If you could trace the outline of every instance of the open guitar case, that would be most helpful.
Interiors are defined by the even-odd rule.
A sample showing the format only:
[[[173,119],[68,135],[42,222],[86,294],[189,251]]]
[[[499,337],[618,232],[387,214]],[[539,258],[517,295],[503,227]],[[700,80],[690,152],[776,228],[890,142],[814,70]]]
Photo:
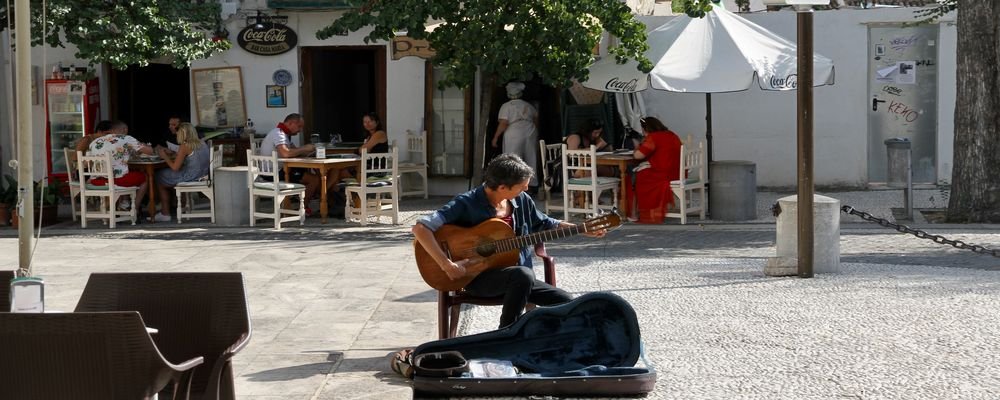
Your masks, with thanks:
[[[610,293],[596,292],[586,294],[562,305],[538,308],[525,314],[507,328],[473,335],[429,342],[419,346],[411,353],[415,374],[413,380],[415,394],[426,396],[488,396],[492,395],[607,396],[643,396],[653,390],[657,374],[643,358],[643,366],[635,366],[642,353],[638,322],[634,310],[623,298]]]

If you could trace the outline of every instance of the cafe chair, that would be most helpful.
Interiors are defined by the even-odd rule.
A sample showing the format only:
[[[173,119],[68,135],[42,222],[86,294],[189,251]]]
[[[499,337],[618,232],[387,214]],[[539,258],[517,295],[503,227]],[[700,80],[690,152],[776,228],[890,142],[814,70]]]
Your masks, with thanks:
[[[407,129],[406,141],[407,145],[408,161],[399,163],[398,166],[398,172],[400,176],[407,173],[417,173],[422,180],[422,185],[419,190],[402,191],[402,184],[397,185],[401,196],[418,195],[422,194],[424,199],[428,199],[428,170],[426,140],[426,130],[418,134]]]
[[[16,276],[15,271],[9,270],[0,270],[0,312],[7,312],[11,311],[10,294],[10,283]]]
[[[670,187],[673,194],[678,200],[677,207],[677,212],[670,212],[666,213],[666,218],[679,218],[682,225],[687,223],[687,216],[693,214],[698,214],[700,220],[704,220],[708,205],[705,187],[708,182],[706,174],[706,153],[704,149],[704,142],[698,142],[697,145],[681,145],[680,174],[681,179],[670,182]],[[698,201],[694,201],[696,192]]]
[[[67,173],[67,185],[69,188],[72,219],[74,222],[77,221],[80,211],[80,207],[86,207],[78,201],[81,191],[78,171],[77,156],[77,152],[75,149],[63,148],[64,157]]]
[[[489,306],[498,306],[503,304],[503,297],[479,297],[470,295],[463,290],[457,291],[438,291],[438,323],[439,339],[453,338],[457,335],[460,313],[462,304]],[[547,254],[544,243],[539,243],[534,246],[536,255],[542,259],[544,266],[544,281],[552,286],[556,285],[555,259]],[[529,303],[526,308],[527,312],[533,309],[534,305]]]
[[[211,222],[215,223],[214,176],[215,169],[222,166],[223,153],[223,148],[221,144],[218,147],[210,149],[210,160],[209,175],[208,175],[197,181],[178,183],[175,187],[177,206],[177,224],[182,223],[183,218],[210,218]],[[209,202],[209,212],[198,212],[194,211],[194,206],[195,194],[200,194],[206,197]],[[186,205],[182,199],[186,197]]]
[[[542,188],[540,194],[546,213],[551,213],[554,211],[560,211],[564,209],[564,204],[562,196],[553,196],[553,186],[556,176],[561,180],[562,176],[562,143],[548,145],[544,140],[539,140],[539,147],[541,155],[542,179]]]
[[[183,360],[199,356],[204,358],[204,365],[195,370],[190,386],[191,398],[203,400],[235,400],[232,358],[249,343],[252,330],[244,278],[241,272],[172,272],[138,273],[94,273],[90,275],[74,312],[119,311],[138,311],[148,327],[157,329],[157,333],[151,337],[165,358],[172,361]]]
[[[181,359],[168,360],[153,341],[140,314],[135,311],[115,312],[53,313],[0,313],[0,343],[4,343],[0,350],[0,399],[35,400],[67,399],[82,400],[125,400],[150,399],[173,381],[174,391],[158,398],[187,399],[195,369],[204,361],[199,355]]]
[[[596,146],[592,145],[587,149],[579,150],[568,150],[565,144],[561,144],[562,152],[562,160],[564,220],[569,220],[570,213],[583,213],[589,215],[598,215],[601,209],[612,210],[618,207],[619,192],[621,179],[619,178],[597,176],[597,163]],[[602,192],[611,190],[612,194],[612,205],[600,205],[598,201]],[[582,201],[578,202],[575,196],[579,196]]]
[[[368,153],[366,149],[362,148],[360,162],[360,177],[362,182],[352,179],[345,179],[346,187],[345,217],[347,221],[356,220],[362,225],[367,225],[369,218],[373,218],[377,221],[382,216],[392,217],[392,224],[398,224],[398,178],[398,166],[397,157],[398,151],[395,146],[391,146],[390,153]]]
[[[115,185],[115,180],[110,153],[87,157],[77,150],[77,158],[80,187],[80,202],[81,206],[80,211],[81,224],[82,228],[87,228],[87,220],[96,218],[109,220],[109,227],[114,229],[118,221],[130,221],[134,226],[137,218],[137,206],[136,201],[138,187],[124,187]],[[127,195],[131,200],[128,210],[121,211],[117,210],[118,199]],[[97,197],[100,203],[98,211],[90,210],[85,206],[89,197]],[[102,186],[91,184],[91,180],[96,178],[104,178],[107,183]]]
[[[275,229],[281,229],[281,223],[299,221],[301,225],[305,225],[305,186],[301,184],[286,182],[278,180],[280,167],[278,163],[276,153],[268,155],[254,155],[250,149],[246,150],[248,165],[248,174],[250,226],[255,226],[256,219],[273,219]],[[256,208],[257,197],[270,197],[273,201],[273,208],[271,212],[258,212]],[[285,198],[294,196],[299,198],[297,209],[290,209],[282,208]],[[270,181],[258,178],[267,177]]]

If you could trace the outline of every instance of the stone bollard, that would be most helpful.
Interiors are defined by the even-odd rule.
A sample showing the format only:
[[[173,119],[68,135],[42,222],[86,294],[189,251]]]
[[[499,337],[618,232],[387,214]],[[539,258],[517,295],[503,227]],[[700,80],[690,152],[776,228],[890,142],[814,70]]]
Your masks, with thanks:
[[[814,195],[814,252],[813,269],[815,273],[834,273],[839,272],[840,260],[839,243],[840,235],[840,200],[820,195]],[[782,211],[777,218],[776,240],[777,256],[769,259],[764,271],[767,276],[781,276],[796,275],[798,266],[797,224],[797,195],[792,195],[777,200]]]

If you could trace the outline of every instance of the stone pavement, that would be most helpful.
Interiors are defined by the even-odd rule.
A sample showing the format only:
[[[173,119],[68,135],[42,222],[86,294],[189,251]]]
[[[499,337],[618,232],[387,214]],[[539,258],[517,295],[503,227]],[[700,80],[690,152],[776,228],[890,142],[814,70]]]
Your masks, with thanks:
[[[725,398],[910,398],[1000,398],[1000,344],[995,333],[1000,331],[1000,259],[951,248],[868,224],[853,223],[845,218],[841,238],[843,272],[809,279],[763,277],[764,258],[774,254],[774,222],[727,224],[711,222],[681,226],[625,226],[602,240],[574,238],[547,246],[558,262],[561,286],[575,293],[606,289],[623,296],[636,308],[650,360],[660,374],[654,398],[714,399]],[[35,273],[46,278],[48,308],[71,311],[91,271],[242,271],[247,282],[253,327],[251,344],[235,358],[239,399],[412,399],[409,384],[388,370],[387,355],[401,348],[417,345],[436,338],[436,295],[420,279],[414,267],[408,226],[416,217],[445,199],[405,200],[402,226],[377,225],[365,227],[337,222],[322,226],[312,218],[304,229],[292,225],[280,232],[265,228],[221,228],[202,223],[145,224],[114,229],[76,229],[70,222],[44,230],[34,257]],[[931,231],[994,248],[1000,247],[1000,230],[995,226],[924,225]],[[490,329],[496,324],[496,307],[479,307],[464,311],[462,330],[467,333]],[[16,230],[0,229],[0,269],[16,267]],[[873,192],[837,193],[859,205]]]

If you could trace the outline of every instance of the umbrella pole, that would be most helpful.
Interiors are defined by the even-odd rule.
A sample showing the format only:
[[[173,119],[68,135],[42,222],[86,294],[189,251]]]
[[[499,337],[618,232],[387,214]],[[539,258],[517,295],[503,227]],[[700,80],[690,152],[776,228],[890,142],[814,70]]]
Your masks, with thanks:
[[[708,164],[711,164],[713,160],[712,131],[712,116],[711,97],[711,93],[706,93],[706,128],[707,160]]]

